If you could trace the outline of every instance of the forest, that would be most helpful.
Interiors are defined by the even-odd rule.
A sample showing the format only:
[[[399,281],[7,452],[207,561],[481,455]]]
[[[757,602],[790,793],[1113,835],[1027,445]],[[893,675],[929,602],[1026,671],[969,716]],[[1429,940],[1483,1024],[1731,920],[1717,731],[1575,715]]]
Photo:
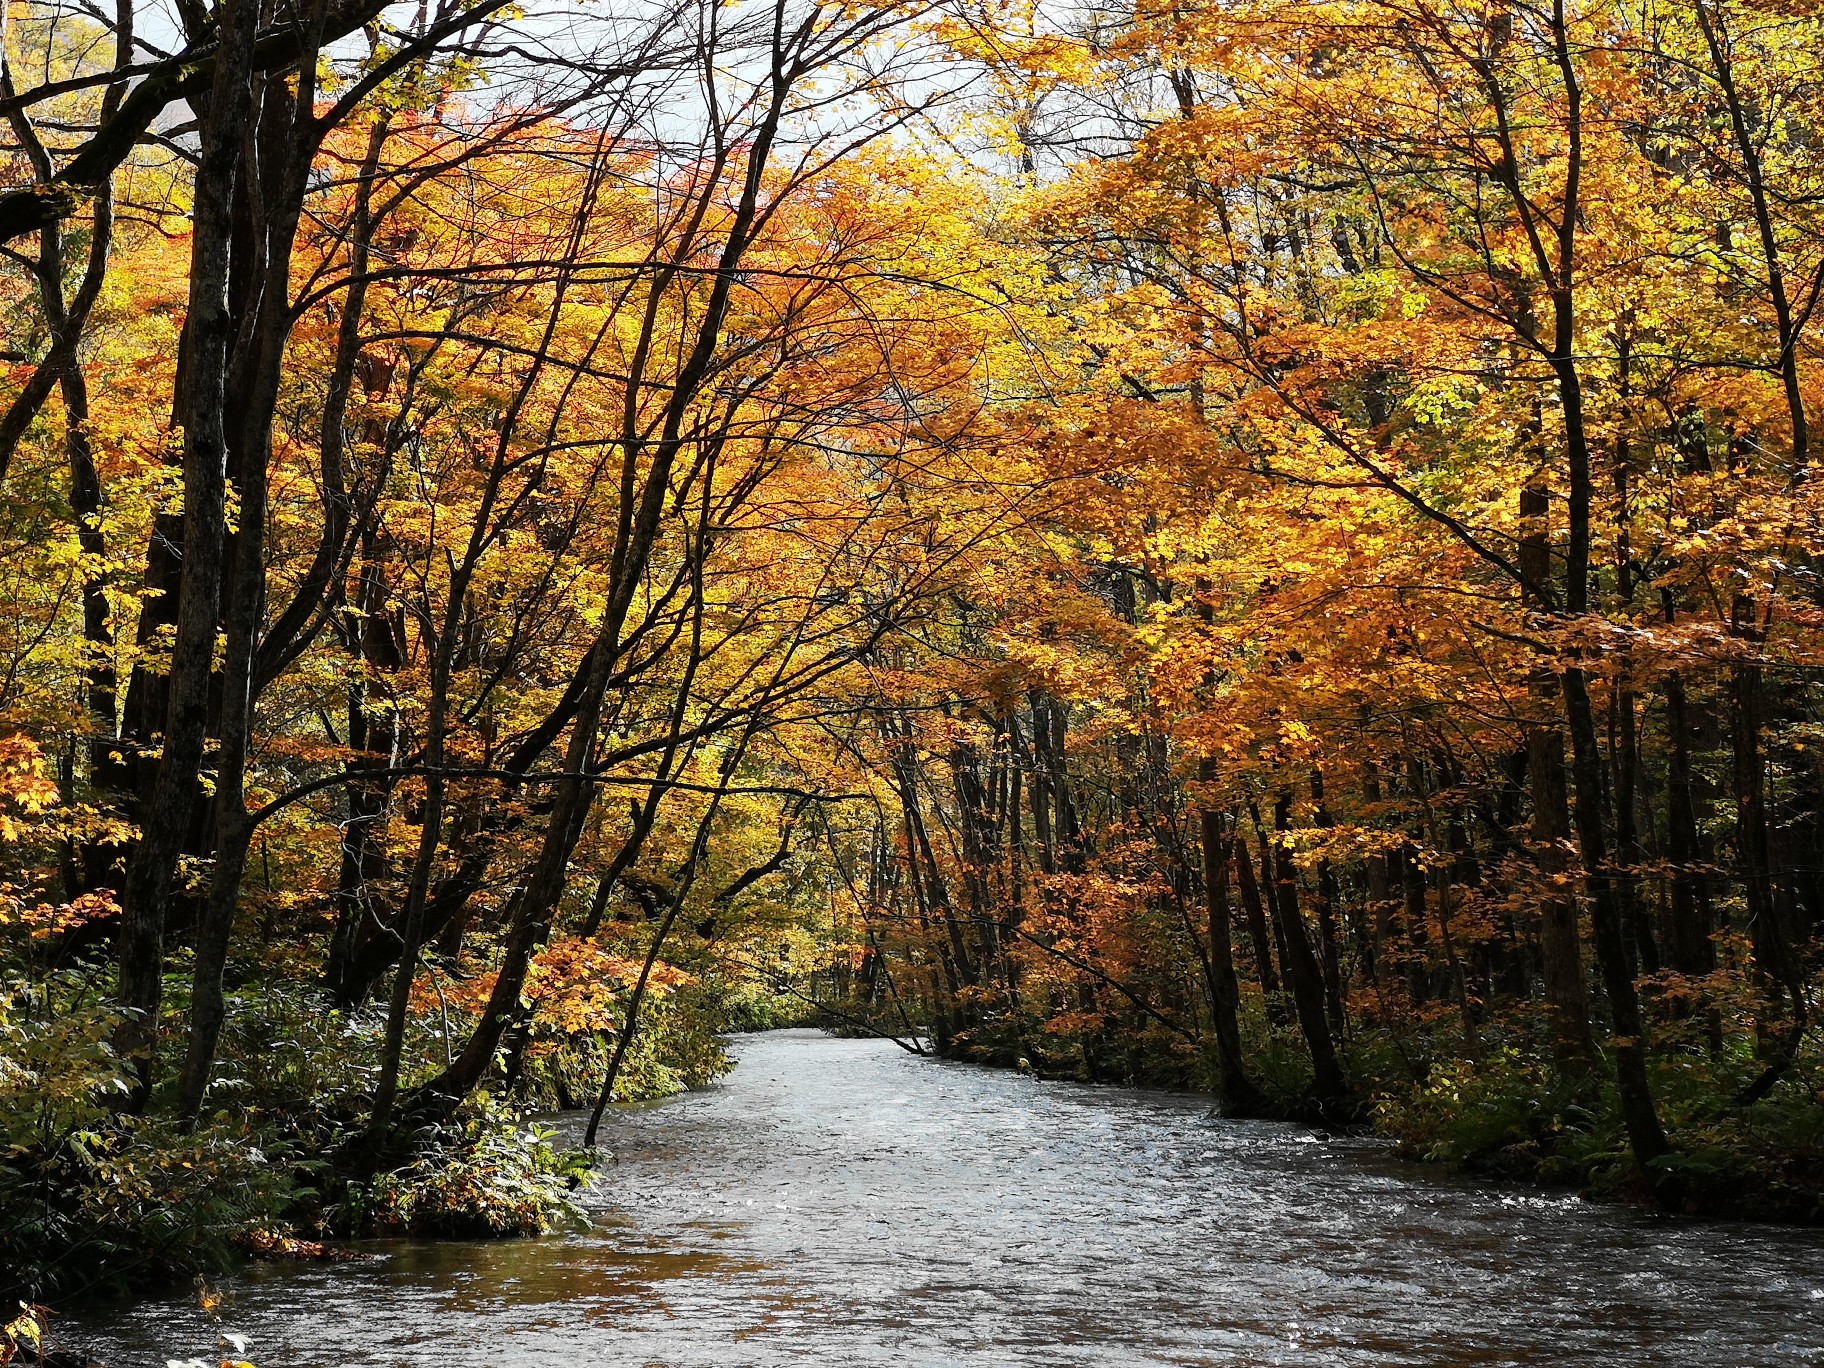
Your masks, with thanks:
[[[1031,0],[296,0],[5,0],[0,49],[0,1293],[51,1304],[369,1234],[524,1235],[560,1225],[614,1130],[610,1105],[705,1086],[728,1069],[727,1032],[806,1024],[1037,1076],[1207,1093],[1225,1115],[1381,1133],[1407,1157],[1681,1213],[1824,1221],[1824,483],[1812,477],[1808,421],[1824,411],[1824,10],[1811,0],[1280,0],[1044,7]],[[588,1112],[580,1150],[533,1118]],[[0,1362],[36,1333],[29,1309],[5,1331]]]

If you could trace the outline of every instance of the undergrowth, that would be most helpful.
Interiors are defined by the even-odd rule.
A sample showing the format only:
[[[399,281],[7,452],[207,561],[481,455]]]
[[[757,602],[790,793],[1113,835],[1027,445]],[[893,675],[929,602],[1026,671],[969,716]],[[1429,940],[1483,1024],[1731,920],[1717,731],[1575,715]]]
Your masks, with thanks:
[[[357,1173],[385,1017],[379,1007],[337,1013],[282,962],[235,988],[209,1104],[193,1129],[177,1124],[164,1089],[138,1117],[118,1108],[129,1086],[110,1043],[118,1026],[108,973],[16,973],[0,987],[0,1305],[51,1303],[215,1276],[256,1252],[315,1248],[320,1241],[386,1235],[486,1238],[535,1235],[578,1219],[568,1193],[586,1177],[589,1159],[531,1118],[565,1107],[593,1105],[612,1050],[612,1036],[596,1031],[535,1039],[513,1078],[498,1072],[445,1128],[409,1137],[371,1177]],[[614,1101],[647,1100],[706,1085],[730,1066],[715,1032],[727,1017],[713,992],[691,989],[650,1004],[617,1078]],[[188,987],[180,958],[166,984],[162,1079],[174,1077]],[[416,1019],[408,1036],[408,1082],[443,1064],[444,1022]]]

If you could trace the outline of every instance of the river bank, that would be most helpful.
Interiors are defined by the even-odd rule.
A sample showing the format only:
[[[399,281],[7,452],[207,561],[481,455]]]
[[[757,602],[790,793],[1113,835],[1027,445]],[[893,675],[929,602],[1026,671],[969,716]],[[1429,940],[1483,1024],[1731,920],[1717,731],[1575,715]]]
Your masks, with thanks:
[[[1360,1022],[1340,1056],[1337,1092],[1322,1094],[1292,1032],[1270,1022],[1254,998],[1240,1018],[1242,1044],[1258,1072],[1241,1100],[1226,1096],[1217,1052],[1147,1031],[1109,1032],[1092,1047],[1077,1033],[1038,1033],[1033,1022],[1004,1018],[923,1043],[943,1058],[1014,1070],[1039,1078],[1190,1092],[1228,1115],[1371,1133],[1390,1143],[1401,1157],[1463,1174],[1525,1184],[1530,1189],[1708,1219],[1824,1226],[1824,1107],[1809,1087],[1791,1086],[1749,1103],[1738,1097],[1758,1069],[1752,1057],[1667,1048],[1653,1057],[1648,1070],[1666,1132],[1667,1150],[1643,1164],[1632,1150],[1616,1085],[1613,1050],[1593,1045],[1590,1056],[1556,1057],[1524,1020],[1487,1031],[1471,1055],[1451,1028],[1412,1033],[1387,1020]]]

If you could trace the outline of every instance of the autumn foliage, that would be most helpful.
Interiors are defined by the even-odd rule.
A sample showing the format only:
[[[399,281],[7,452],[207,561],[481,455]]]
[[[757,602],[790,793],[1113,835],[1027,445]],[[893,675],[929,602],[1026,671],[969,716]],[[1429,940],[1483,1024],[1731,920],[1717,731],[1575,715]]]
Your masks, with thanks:
[[[46,1246],[133,1248],[147,1209],[100,1196],[97,1175],[190,1165],[168,1201],[199,1229],[357,1228],[536,1228],[557,1160],[512,1108],[605,1106],[713,1078],[721,1028],[806,1019],[1044,1073],[1209,1088],[1237,1113],[1384,1125],[1415,1151],[1689,1206],[1815,1215],[1824,1180],[1815,1037],[1824,877],[1820,501],[1809,437],[1824,391],[1812,316],[1824,285],[1817,16],[1803,5],[1707,0],[1675,13],[1629,5],[1281,0],[1052,16],[1033,6],[672,7],[578,31],[488,0],[431,15],[314,0],[300,16],[183,6],[181,52],[135,65],[123,24],[32,0],[6,33],[0,442],[0,933],[5,935],[7,1194],[56,1189]],[[218,1181],[271,1150],[285,1179],[224,1210]],[[512,1170],[532,1197],[490,1208],[490,1173]]]

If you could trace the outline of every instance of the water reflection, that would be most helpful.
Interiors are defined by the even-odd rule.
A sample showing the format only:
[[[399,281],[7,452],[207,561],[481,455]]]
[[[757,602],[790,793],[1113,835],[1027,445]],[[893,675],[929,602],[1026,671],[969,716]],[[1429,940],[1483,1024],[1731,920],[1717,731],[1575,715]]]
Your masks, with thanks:
[[[1321,1138],[1288,1126],[1219,1121],[1198,1098],[1064,1085],[918,1059],[885,1045],[783,1031],[740,1041],[741,1066],[722,1087],[653,1107],[624,1109],[606,1136],[618,1159],[588,1196],[594,1228],[583,1234],[512,1243],[388,1243],[357,1265],[260,1267],[231,1282],[231,1321],[263,1368],[510,1368],[562,1364],[727,1368],[778,1364],[1034,1366],[1223,1365],[1824,1364],[1824,1238],[1815,1232],[1693,1223],[1439,1177],[1392,1160],[1372,1141]],[[83,1318],[121,1366],[209,1352],[214,1334],[190,1309],[172,1303]]]

